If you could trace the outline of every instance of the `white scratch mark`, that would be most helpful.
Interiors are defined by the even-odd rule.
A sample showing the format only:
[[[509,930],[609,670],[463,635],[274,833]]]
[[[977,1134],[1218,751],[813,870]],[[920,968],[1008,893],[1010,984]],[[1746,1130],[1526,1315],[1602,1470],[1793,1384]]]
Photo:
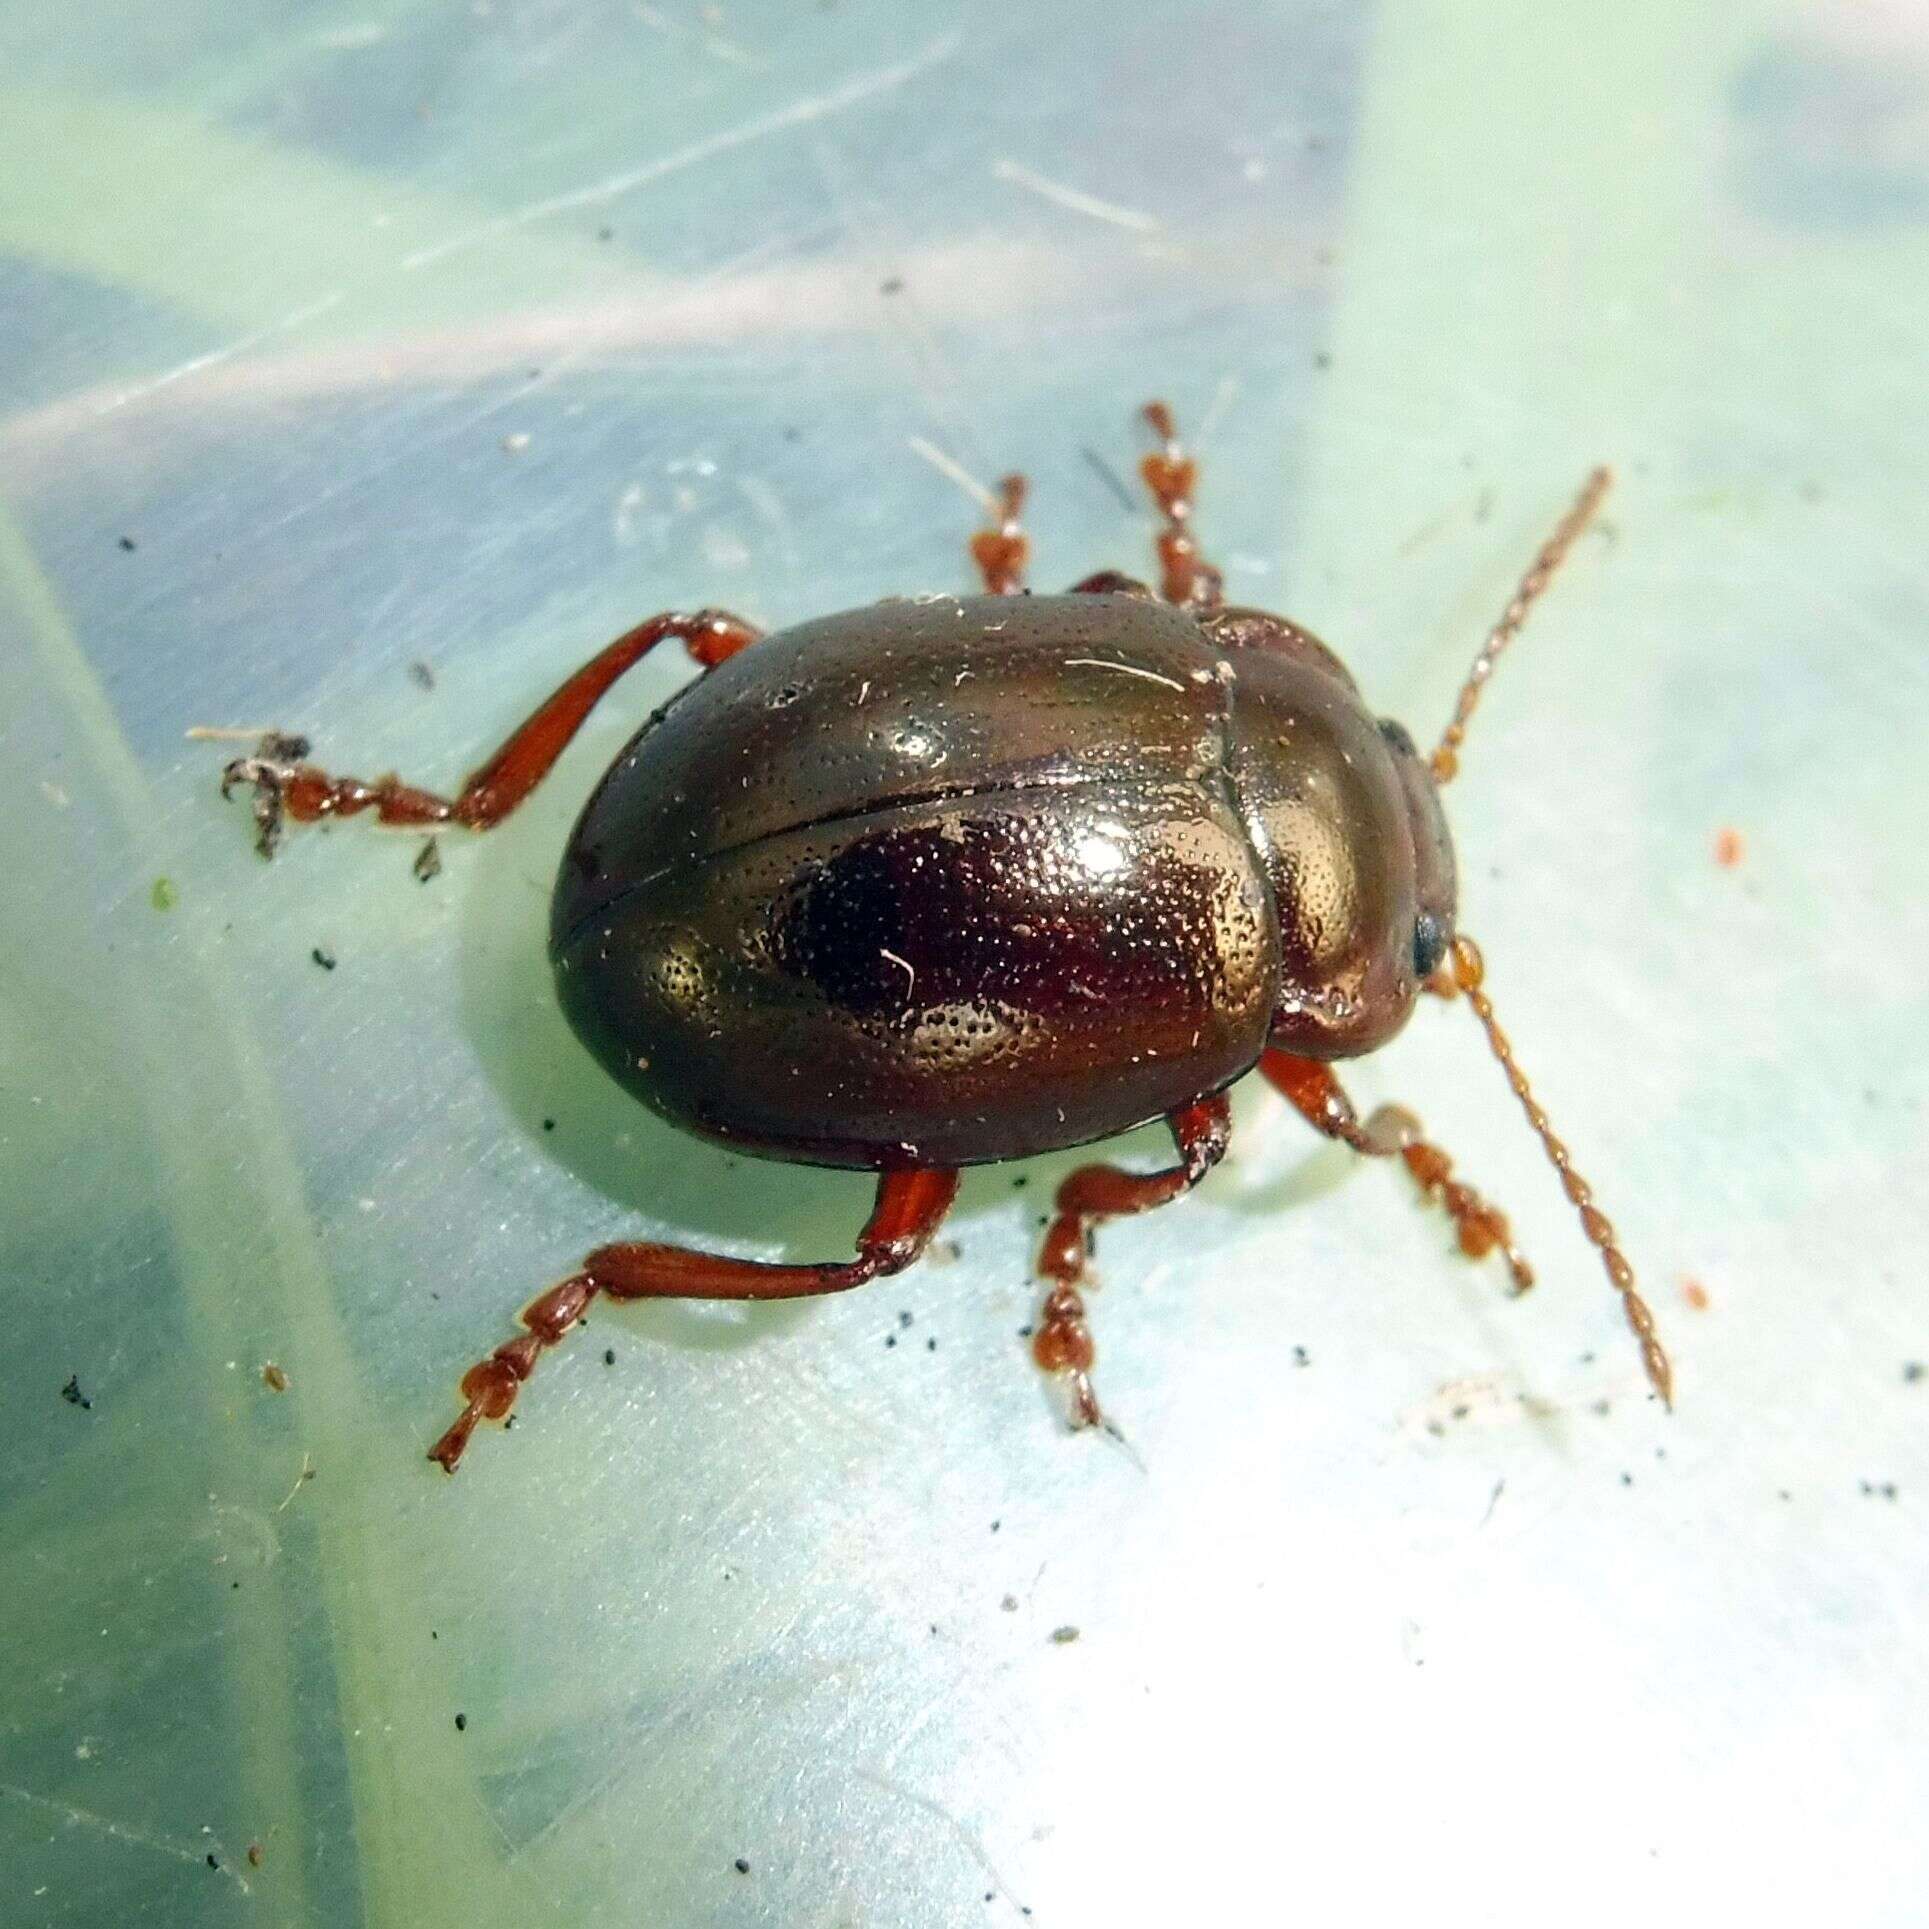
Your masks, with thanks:
[[[853,1770],[856,1777],[926,1813],[949,1829],[991,1881],[1015,1913],[1028,1914],[974,1832],[935,1799],[863,1767]]]
[[[997,179],[1022,188],[1067,209],[1135,232],[1157,233],[1163,225],[1153,215],[1112,203],[1050,179],[1010,159],[1000,159],[993,164],[992,172]]]
[[[535,201],[448,240],[402,258],[403,269],[417,269],[493,237],[559,213],[604,202],[726,152],[838,114],[859,102],[894,90],[952,57],[962,43],[962,35],[954,32],[935,41],[903,63],[856,77],[828,94],[808,97],[771,113],[721,131],[640,166],[574,190]]]
[[[1176,680],[1145,668],[1107,659],[1067,659],[1063,667],[1093,667],[1105,669],[1155,682],[1183,693],[1184,685]]]
[[[184,378],[227,361],[275,335],[297,327],[338,304],[344,297],[342,291],[336,291],[312,304],[222,347],[192,358],[143,383],[110,394],[95,405],[94,415],[103,416],[127,404],[144,398]]]
[[[294,1483],[288,1494],[275,1510],[277,1514],[286,1510],[296,1498],[304,1485],[315,1477],[316,1470],[309,1454],[304,1450],[302,1462]]]
[[[704,51],[716,57],[747,67],[762,67],[769,64],[758,59],[740,44],[712,31],[699,37],[699,44]],[[689,36],[693,30],[671,18],[654,5],[639,4],[632,9],[639,21],[669,39]]]
[[[390,29],[379,21],[351,24],[317,33],[309,43],[322,51],[352,51],[379,44],[388,38]]]
[[[185,740],[218,742],[235,741],[254,742],[267,735],[282,734],[272,729],[237,726],[194,725],[187,728],[184,733]]]
[[[1195,454],[1203,451],[1239,392],[1239,382],[1235,375],[1228,373],[1220,380],[1206,415],[1192,439]]]
[[[907,446],[958,486],[991,517],[996,518],[1000,512],[1000,506],[988,490],[957,462],[924,438],[915,436],[907,438]],[[941,596],[935,596],[925,600],[948,600]]]
[[[205,1862],[207,1852],[194,1845],[147,1833],[88,1810],[53,1799],[16,1784],[0,1781],[0,1793],[26,1804],[43,1809],[61,1818],[71,1826],[79,1825],[94,1828],[115,1839],[147,1847],[188,1863],[199,1864]],[[238,1884],[244,1893],[251,1893],[250,1886],[238,1870],[230,1867],[224,1855],[215,1862],[216,1870]]]
[[[792,524],[781,498],[773,486],[762,477],[748,476],[737,478],[738,490],[777,538],[788,566],[794,568],[798,566],[800,558]]]
[[[907,998],[915,988],[916,974],[914,967],[905,959],[887,948],[880,947],[880,956],[907,972]]]
[[[645,492],[640,484],[632,483],[625,488],[619,497],[613,514],[612,531],[614,541],[620,545],[629,546],[637,540],[636,519],[645,502]]]

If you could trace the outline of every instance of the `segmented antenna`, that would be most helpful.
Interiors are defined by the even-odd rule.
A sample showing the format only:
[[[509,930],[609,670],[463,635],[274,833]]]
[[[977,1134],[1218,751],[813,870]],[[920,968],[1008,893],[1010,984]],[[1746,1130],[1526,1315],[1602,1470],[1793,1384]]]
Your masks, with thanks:
[[[1444,785],[1458,772],[1458,750],[1464,740],[1466,727],[1499,655],[1520,630],[1531,607],[1543,592],[1569,549],[1593,517],[1613,478],[1606,466],[1593,469],[1576,500],[1525,573],[1500,618],[1483,643],[1458,696],[1453,716],[1430,760],[1435,783]]]
[[[1622,1300],[1627,1321],[1640,1346],[1647,1377],[1666,1406],[1672,1408],[1672,1367],[1658,1338],[1653,1314],[1636,1289],[1633,1269],[1619,1247],[1612,1223],[1593,1205],[1591,1188],[1573,1167],[1569,1150],[1553,1131],[1515,1057],[1512,1046],[1496,1022],[1492,1005],[1483,988],[1484,962],[1474,942],[1463,936],[1455,938],[1452,950],[1452,985],[1466,996],[1513,1091],[1579,1215],[1587,1238],[1599,1249],[1608,1278]]]

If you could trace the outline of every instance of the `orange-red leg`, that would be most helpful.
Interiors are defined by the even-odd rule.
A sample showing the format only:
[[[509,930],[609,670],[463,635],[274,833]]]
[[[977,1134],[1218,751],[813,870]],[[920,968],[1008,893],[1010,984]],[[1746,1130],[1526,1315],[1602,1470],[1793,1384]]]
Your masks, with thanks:
[[[1161,447],[1141,460],[1140,472],[1166,523],[1155,542],[1162,570],[1162,593],[1166,601],[1204,611],[1216,609],[1223,603],[1223,575],[1200,554],[1193,530],[1193,494],[1198,468],[1178,439],[1172,411],[1162,400],[1146,404],[1142,414],[1160,439]]]
[[[408,784],[391,774],[373,781],[333,776],[305,762],[308,740],[275,732],[264,737],[253,756],[233,760],[223,772],[222,792],[225,798],[237,782],[253,785],[258,850],[272,857],[285,818],[305,822],[374,810],[381,823],[400,826],[453,826],[483,831],[502,821],[536,788],[597,704],[617,680],[662,641],[676,638],[703,669],[712,668],[756,640],[760,632],[741,619],[722,611],[706,610],[690,614],[666,613],[649,619],[615,640],[556,689],[469,778],[453,800]]]
[[[1033,1341],[1033,1356],[1041,1368],[1068,1378],[1074,1426],[1098,1424],[1102,1418],[1090,1378],[1095,1349],[1078,1286],[1084,1275],[1094,1225],[1099,1219],[1149,1210],[1187,1193],[1225,1155],[1230,1133],[1229,1104],[1222,1093],[1177,1111],[1167,1120],[1181,1157],[1178,1166],[1147,1174],[1132,1173],[1110,1164],[1085,1165],[1067,1176],[1056,1193],[1056,1214],[1046,1233],[1038,1263],[1040,1275],[1052,1282]]]
[[[1269,1049],[1261,1056],[1260,1071],[1319,1132],[1346,1143],[1365,1156],[1402,1158],[1426,1198],[1437,1201],[1453,1219],[1461,1251],[1478,1259],[1497,1249],[1504,1254],[1517,1291],[1525,1291],[1535,1282],[1531,1268],[1512,1241],[1507,1217],[1472,1188],[1451,1178],[1452,1160],[1423,1136],[1419,1120],[1404,1108],[1388,1105],[1377,1108],[1363,1124],[1329,1064]]]
[[[526,1331],[471,1368],[461,1381],[464,1412],[429,1451],[429,1457],[453,1474],[479,1421],[506,1419],[542,1352],[562,1339],[600,1292],[612,1298],[789,1299],[843,1291],[908,1268],[921,1255],[955,1198],[959,1179],[955,1170],[917,1169],[881,1175],[873,1212],[857,1239],[855,1260],[814,1264],[767,1264],[655,1243],[622,1243],[592,1251],[580,1271],[539,1297],[520,1316]]]
[[[970,541],[970,553],[980,572],[987,593],[1002,595],[1022,594],[1024,587],[1024,573],[1029,554],[1029,542],[1023,531],[1020,520],[1027,490],[1025,476],[1015,473],[1002,477],[997,512],[991,525],[975,534]]]

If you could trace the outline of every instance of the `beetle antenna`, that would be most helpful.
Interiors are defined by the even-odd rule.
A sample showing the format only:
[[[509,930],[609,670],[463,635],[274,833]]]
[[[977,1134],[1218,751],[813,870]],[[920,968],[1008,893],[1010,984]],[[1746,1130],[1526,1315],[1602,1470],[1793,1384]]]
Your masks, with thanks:
[[[1568,1148],[1554,1133],[1517,1062],[1511,1044],[1496,1022],[1492,1004],[1483,989],[1484,961],[1472,941],[1463,936],[1454,940],[1450,975],[1440,973],[1432,983],[1445,997],[1464,992],[1510,1085],[1577,1210],[1588,1239],[1599,1249],[1608,1278],[1621,1298],[1628,1323],[1639,1344],[1648,1379],[1666,1406],[1672,1410],[1672,1367],[1657,1335],[1653,1314],[1637,1290],[1632,1267],[1620,1249],[1612,1223],[1593,1205],[1591,1187],[1574,1169]]]
[[[1430,760],[1435,784],[1446,784],[1458,772],[1458,750],[1464,740],[1467,725],[1499,655],[1519,632],[1531,607],[1538,600],[1570,548],[1594,516],[1613,478],[1610,470],[1603,465],[1592,470],[1576,500],[1536,556],[1499,619],[1486,638],[1459,692],[1453,716]]]

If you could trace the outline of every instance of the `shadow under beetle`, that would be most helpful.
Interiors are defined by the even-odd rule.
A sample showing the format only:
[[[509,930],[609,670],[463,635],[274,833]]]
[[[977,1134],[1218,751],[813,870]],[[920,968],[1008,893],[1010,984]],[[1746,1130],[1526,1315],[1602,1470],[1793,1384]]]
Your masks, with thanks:
[[[893,599],[764,636],[730,613],[659,614],[617,639],[558,688],[450,800],[398,781],[336,778],[306,763],[303,740],[273,735],[223,776],[254,787],[259,849],[272,855],[282,823],[374,811],[384,824],[489,829],[528,797],[607,689],[660,642],[678,640],[703,672],[646,723],[603,776],[568,841],[553,896],[549,946],[563,1008],[576,1032],[621,1085],[675,1124],[757,1155],[877,1172],[876,1205],[847,1262],[768,1265],[652,1242],[605,1246],[521,1313],[522,1333],[468,1370],[461,1414],[429,1454],[453,1472],[479,1420],[504,1420],[543,1350],[559,1341],[597,1296],[774,1299],[838,1292],[911,1265],[954,1201],[960,1168],[1089,1143],[1163,1117],[1180,1158],[1150,1175],[1094,1163],[1064,1179],[1038,1264],[1050,1286],[1032,1344],[1039,1365],[1066,1380],[1075,1424],[1100,1422],[1082,1282],[1095,1221],[1164,1204],[1192,1188],[1227,1150],[1229,1086],[1256,1066],[1318,1130],[1372,1157],[1400,1156],[1475,1258],[1500,1249],[1520,1290],[1533,1282],[1501,1213],[1461,1181],[1407,1110],[1385,1105],[1361,1122],[1331,1067],[1391,1039],[1423,993],[1466,998],[1602,1258],[1659,1396],[1671,1399],[1671,1370],[1616,1236],[1535,1100],[1492,1013],[1479,951],[1455,929],[1455,866],[1439,800],[1492,665],[1597,507],[1610,479],[1598,469],[1539,554],[1477,656],[1440,746],[1424,761],[1401,726],[1372,718],[1338,657],[1290,620],[1228,604],[1192,533],[1194,471],[1163,403],[1143,411],[1159,442],[1140,467],[1160,514],[1161,592],[1109,570],[1054,596],[1025,590],[1024,478],[1009,476],[971,548],[986,594]]]

